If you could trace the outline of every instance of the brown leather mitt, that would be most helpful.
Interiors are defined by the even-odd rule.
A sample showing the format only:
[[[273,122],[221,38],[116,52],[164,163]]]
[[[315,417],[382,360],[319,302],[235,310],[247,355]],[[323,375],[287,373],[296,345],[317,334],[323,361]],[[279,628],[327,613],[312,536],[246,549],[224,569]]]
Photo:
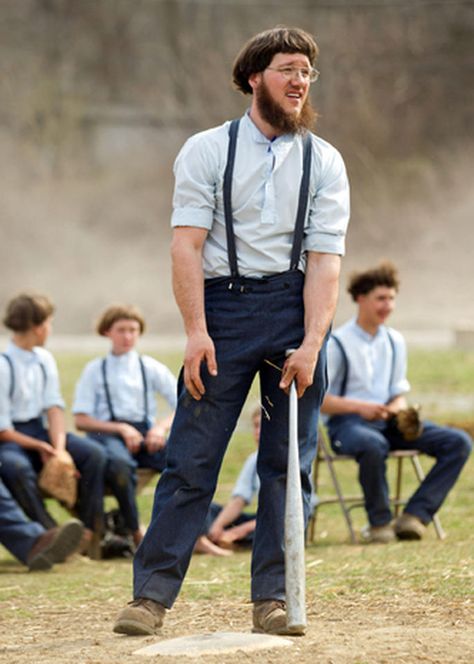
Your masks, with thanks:
[[[72,458],[68,452],[64,450],[54,457],[50,458],[43,467],[40,473],[38,481],[40,489],[50,496],[55,498],[69,508],[73,508],[77,500],[77,471]]]
[[[401,434],[405,441],[410,442],[416,440],[421,434],[423,430],[423,424],[420,415],[420,405],[414,405],[401,410],[395,415],[394,419],[398,430]]]

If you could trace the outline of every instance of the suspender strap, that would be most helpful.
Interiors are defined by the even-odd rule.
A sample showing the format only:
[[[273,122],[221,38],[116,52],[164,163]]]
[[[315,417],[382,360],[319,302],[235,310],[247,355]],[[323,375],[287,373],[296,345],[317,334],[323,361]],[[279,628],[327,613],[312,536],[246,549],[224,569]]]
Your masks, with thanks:
[[[339,391],[339,396],[344,397],[346,392],[347,384],[349,369],[349,363],[348,359],[347,354],[342,343],[338,337],[333,334],[332,338],[336,344],[340,351],[342,359],[343,365],[343,369],[341,387]]]
[[[232,180],[234,167],[237,138],[240,120],[236,119],[231,122],[229,129],[229,139],[226,168],[224,173],[223,188],[223,196],[228,256],[231,278],[237,278],[239,276],[233,227],[232,208]]]
[[[395,344],[393,338],[388,329],[387,328],[387,333],[391,348],[392,354],[391,368],[390,372],[389,387],[390,389],[391,383],[392,385],[395,369],[396,353]]]
[[[141,356],[139,356],[139,360],[142,377],[143,390],[144,400],[144,419],[146,423],[148,420],[148,386],[146,373],[144,364],[143,360]]]
[[[300,186],[297,212],[292,250],[291,255],[290,270],[297,270],[300,260],[306,214],[308,204],[309,184],[311,172],[312,144],[311,134],[308,132],[305,136],[303,142],[303,172]]]
[[[107,403],[111,418],[111,421],[117,421],[117,419],[113,407],[107,377],[106,362],[106,358],[104,358],[101,364],[101,368],[105,393]],[[148,391],[148,383],[144,363],[142,357],[139,355],[139,361],[142,378],[144,401],[144,421],[147,422],[149,413],[148,404],[148,399],[147,395]]]
[[[10,373],[10,384],[9,397],[11,401],[14,395],[15,387],[15,375],[13,363],[10,357],[5,353],[0,354],[5,358],[9,367]],[[45,367],[42,362],[39,362],[39,366],[42,374],[43,382],[43,390],[45,389],[47,380],[47,376]]]
[[[236,119],[231,122],[229,129],[229,139],[226,168],[224,173],[223,186],[223,196],[228,256],[231,278],[239,278],[235,240],[233,229],[232,204],[232,182],[239,125],[240,120]],[[290,264],[290,269],[294,271],[298,268],[301,252],[308,201],[309,185],[311,172],[312,144],[311,134],[308,132],[305,136],[303,142],[303,173],[299,192],[298,205]]]
[[[107,403],[110,414],[111,421],[117,421],[116,418],[115,413],[113,409],[107,377],[106,366],[106,358],[104,358],[101,364],[101,368],[105,393]]]
[[[339,391],[339,396],[345,396],[347,385],[349,370],[349,362],[347,354],[341,341],[334,333],[332,337],[340,351],[342,357],[343,369],[341,387]],[[395,370],[396,356],[396,350],[394,340],[390,332],[387,329],[387,333],[391,349],[391,364],[389,380],[389,389],[392,384]]]
[[[5,353],[2,353],[2,355],[5,359],[9,367],[10,373],[10,386],[9,395],[10,401],[13,397],[13,396],[15,388],[15,377],[13,365],[11,358]]]

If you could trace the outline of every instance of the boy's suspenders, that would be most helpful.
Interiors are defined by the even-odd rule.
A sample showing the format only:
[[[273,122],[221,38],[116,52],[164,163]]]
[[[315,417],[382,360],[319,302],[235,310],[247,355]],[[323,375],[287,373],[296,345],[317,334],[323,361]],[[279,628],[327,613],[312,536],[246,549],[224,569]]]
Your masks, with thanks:
[[[231,277],[237,279],[239,275],[233,227],[232,206],[232,182],[238,132],[240,119],[236,119],[231,122],[229,129],[229,139],[226,165],[223,182],[223,197],[228,257]],[[299,263],[304,232],[304,226],[308,202],[309,185],[311,170],[312,148],[312,141],[311,134],[307,132],[303,140],[303,172],[299,192],[298,205],[290,264],[290,270],[296,270]]]
[[[15,375],[13,363],[10,357],[5,353],[0,354],[5,358],[9,367],[10,373],[10,384],[9,397],[11,401],[14,395],[15,387]],[[42,373],[43,381],[43,390],[45,389],[47,378],[46,370],[42,362],[38,362]]]
[[[341,386],[338,396],[344,397],[346,393],[348,379],[350,366],[347,353],[341,341],[336,334],[332,334],[331,337],[335,342],[341,354],[343,365],[343,369]],[[392,336],[389,330],[387,328],[387,333],[391,349],[391,365],[389,381],[389,388],[392,383],[395,369],[396,353],[395,344]]]
[[[101,369],[106,399],[108,407],[111,417],[111,421],[117,421],[117,419],[113,408],[107,376],[106,358],[103,358],[101,365]],[[149,411],[148,404],[148,383],[144,363],[142,357],[138,357],[141,371],[144,399],[144,422],[148,422]]]
[[[15,388],[15,377],[13,365],[11,358],[5,353],[1,353],[2,357],[4,357],[9,367],[10,375],[10,385],[9,396],[10,400],[12,400]]]

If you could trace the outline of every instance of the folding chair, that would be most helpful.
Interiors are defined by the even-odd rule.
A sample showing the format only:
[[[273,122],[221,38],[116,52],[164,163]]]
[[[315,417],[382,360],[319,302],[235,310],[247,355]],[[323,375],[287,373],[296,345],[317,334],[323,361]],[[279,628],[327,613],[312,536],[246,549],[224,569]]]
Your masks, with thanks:
[[[318,449],[313,471],[313,485],[317,500],[310,519],[308,531],[309,541],[313,542],[315,537],[317,514],[320,507],[330,504],[339,504],[348,529],[351,543],[357,543],[351,512],[355,507],[364,507],[364,500],[362,495],[352,496],[345,496],[336,471],[336,462],[349,461],[356,462],[353,456],[335,454],[332,450],[329,435],[325,426],[321,422],[318,431]],[[419,484],[424,480],[425,475],[419,459],[420,454],[418,450],[408,449],[389,452],[389,459],[396,459],[396,477],[394,493],[390,500],[394,508],[395,518],[399,514],[401,506],[405,505],[407,501],[402,499],[403,460],[409,458]],[[319,492],[319,479],[320,467],[324,462],[327,466],[331,480],[336,496],[323,497]],[[433,518],[433,523],[438,539],[443,540],[446,536],[439,518],[436,514]]]

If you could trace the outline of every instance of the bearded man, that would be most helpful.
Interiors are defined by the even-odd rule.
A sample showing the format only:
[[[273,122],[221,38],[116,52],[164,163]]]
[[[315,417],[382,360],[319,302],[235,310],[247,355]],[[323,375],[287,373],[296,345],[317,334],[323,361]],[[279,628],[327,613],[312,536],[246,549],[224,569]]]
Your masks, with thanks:
[[[288,438],[288,388],[295,379],[299,398],[299,446],[303,500],[307,519],[310,506],[310,471],[316,448],[317,417],[326,386],[326,339],[336,304],[340,265],[349,213],[348,182],[342,158],[335,148],[308,131],[316,119],[308,98],[310,85],[319,75],[314,67],[319,49],[311,36],[303,30],[280,27],[257,34],[243,47],[234,64],[233,79],[238,90],[253,95],[249,111],[240,119],[195,135],[187,141],[176,159],[172,251],[174,293],[183,318],[187,339],[177,410],[168,442],[167,465],[157,486],[151,523],[134,559],[134,601],[120,612],[113,630],[127,634],[153,634],[161,627],[165,613],[177,597],[215,489],[223,456],[254,378],[259,373],[263,415],[257,465],[260,487],[252,566],[253,630],[281,634],[287,633],[285,606],[284,517]],[[295,351],[286,358],[287,348]]]

